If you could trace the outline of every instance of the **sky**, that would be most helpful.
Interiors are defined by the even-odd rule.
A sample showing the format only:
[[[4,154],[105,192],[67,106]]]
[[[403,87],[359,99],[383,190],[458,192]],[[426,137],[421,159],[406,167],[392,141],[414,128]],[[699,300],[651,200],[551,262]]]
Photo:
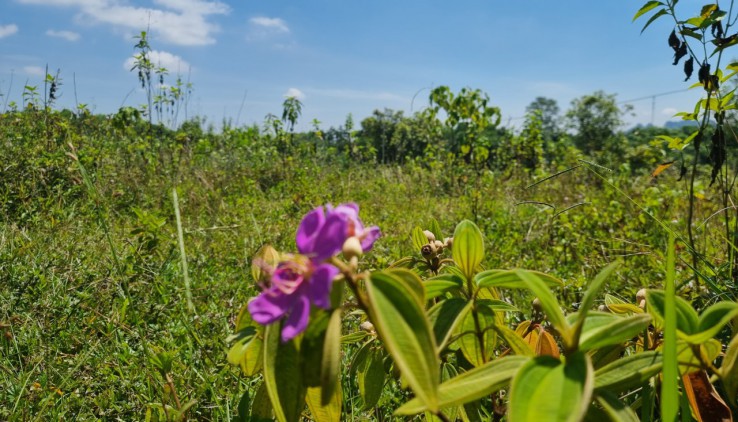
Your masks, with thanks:
[[[137,34],[148,29],[153,61],[169,70],[166,83],[173,83],[177,74],[194,85],[187,107],[188,118],[199,114],[218,127],[225,118],[235,125],[261,124],[269,112],[280,117],[285,96],[296,96],[303,104],[298,130],[307,130],[314,118],[325,128],[342,125],[350,112],[357,124],[377,109],[389,108],[410,114],[427,106],[430,89],[445,84],[456,92],[465,86],[487,92],[491,104],[502,109],[502,125],[519,127],[527,105],[540,96],[556,99],[563,114],[575,98],[600,90],[616,95],[619,103],[635,99],[627,124],[662,124],[679,111],[692,110],[700,90],[687,91],[681,66],[671,66],[673,52],[666,41],[673,26],[664,18],[640,33],[645,20],[631,21],[643,2],[609,0],[585,1],[515,0],[391,0],[258,0],[0,0],[0,112],[8,100],[20,103],[24,84],[42,88],[46,70],[62,79],[57,107],[73,108],[80,102],[96,113],[114,113],[122,106],[136,107],[147,102],[135,73],[130,71]],[[697,13],[703,2],[684,0],[679,3],[681,13]]]

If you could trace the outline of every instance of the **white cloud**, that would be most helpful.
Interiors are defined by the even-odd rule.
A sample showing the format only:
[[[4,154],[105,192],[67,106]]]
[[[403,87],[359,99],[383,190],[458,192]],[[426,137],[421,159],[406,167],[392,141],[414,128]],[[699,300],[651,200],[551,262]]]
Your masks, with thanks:
[[[284,20],[280,18],[258,17],[254,17],[248,20],[252,25],[266,30],[278,33],[288,33],[290,32],[289,28]]]
[[[666,108],[661,111],[662,114],[671,117],[679,111],[675,108],[669,107],[670,108]]]
[[[206,45],[215,43],[214,33],[220,28],[209,20],[210,15],[229,14],[230,8],[224,3],[217,0],[154,0],[154,3],[163,8],[136,7],[123,0],[17,0],[21,3],[68,7],[73,7],[79,10],[77,18],[79,22],[99,24],[107,24],[120,29],[139,31],[146,28],[150,28],[150,32],[165,42],[178,45]]]
[[[380,91],[377,92],[373,91],[368,91],[349,89],[309,89],[308,91],[319,96],[352,100],[377,100],[386,101],[409,102],[409,99],[396,94]]]
[[[33,76],[45,76],[46,72],[45,69],[39,66],[26,66],[24,67],[23,68],[23,72],[28,75]]]
[[[184,73],[190,68],[190,64],[181,58],[181,57],[165,51],[160,51],[152,50],[150,53],[149,59],[154,66],[166,68],[170,74]],[[130,57],[124,62],[124,66],[127,71],[131,70],[135,64],[135,57]]]
[[[292,87],[285,92],[284,97],[293,97],[299,100],[304,100],[306,96],[305,95],[302,91],[296,88]]]
[[[0,25],[0,39],[14,34],[18,32],[18,26],[14,24],[10,24],[8,25]]]
[[[66,40],[72,42],[76,41],[80,39],[80,34],[71,31],[63,30],[58,30],[60,31],[49,29],[44,33],[48,36],[65,39]]]

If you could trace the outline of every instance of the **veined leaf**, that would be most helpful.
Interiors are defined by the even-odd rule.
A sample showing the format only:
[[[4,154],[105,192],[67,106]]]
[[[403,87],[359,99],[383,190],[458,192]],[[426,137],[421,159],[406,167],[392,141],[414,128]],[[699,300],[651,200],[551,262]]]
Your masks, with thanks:
[[[472,302],[466,300],[461,298],[451,298],[434,305],[428,312],[428,317],[433,327],[434,335],[438,343],[437,345],[439,352],[445,348],[450,337],[457,327],[462,321],[468,310],[472,306]]]
[[[692,344],[700,344],[712,338],[718,334],[722,328],[738,315],[738,303],[733,302],[723,301],[715,304],[704,310],[699,318],[697,332],[695,334],[683,337],[684,340]]]
[[[342,392],[342,388],[333,388],[333,394],[329,396],[328,402],[324,404],[320,404],[324,395],[322,387],[313,387],[307,389],[306,401],[311,414],[316,422],[341,422]]]
[[[591,401],[594,372],[588,355],[580,351],[567,357],[566,363],[549,356],[539,356],[529,361],[521,367],[513,379],[511,386],[508,413],[509,420],[514,421],[558,422],[565,421],[580,421],[584,416]]]
[[[646,381],[660,372],[662,367],[662,361],[663,357],[661,353],[656,351],[647,351],[625,357],[617,360],[601,368],[595,372],[594,379],[594,386],[596,394],[603,389],[614,393],[618,393],[633,388],[640,387]]]
[[[341,356],[340,352],[341,338],[341,307],[333,310],[329,320],[328,327],[325,333],[321,363],[321,371],[320,375],[321,387],[321,394],[320,407],[324,407],[329,405],[331,401],[335,399],[335,391],[340,389],[339,380],[340,376]],[[340,414],[340,400],[339,402],[339,416]]]
[[[717,339],[711,339],[698,345],[693,345],[688,343],[683,340],[679,339],[677,343],[677,359],[679,363],[679,370],[681,375],[693,372],[702,369],[702,362],[712,362],[719,356],[722,351],[722,345]]]
[[[434,217],[430,222],[429,226],[429,230],[433,233],[436,239],[436,240],[443,241],[443,237],[442,230],[439,223],[438,222]]]
[[[417,252],[420,252],[423,246],[429,243],[427,238],[424,233],[423,229],[417,226],[415,226],[412,231],[411,235],[411,239],[414,247]]]
[[[420,308],[425,307],[425,288],[423,283],[420,279],[417,274],[409,270],[399,268],[395,269],[389,269],[384,272],[391,275],[398,281],[402,282],[407,291],[412,293],[412,296]]]
[[[280,422],[298,422],[305,403],[304,398],[306,390],[302,382],[302,371],[299,364],[299,355],[294,340],[281,344],[280,337],[281,324],[276,323],[265,327],[264,337],[264,381],[275,416]]]
[[[676,296],[677,330],[684,334],[694,334],[698,326],[698,316],[696,312],[687,301],[680,297]],[[647,290],[646,296],[647,310],[653,317],[653,322],[656,327],[663,328],[665,300],[665,296],[663,290]]]
[[[605,346],[621,344],[636,336],[648,326],[651,320],[650,314],[639,314],[628,317],[622,317],[608,313],[592,312],[585,322],[579,343],[579,349],[586,351],[597,349]]]
[[[474,366],[480,366],[488,362],[493,358],[497,340],[496,333],[492,328],[496,322],[496,313],[489,308],[477,303],[476,313],[473,307],[467,308],[463,321],[458,330],[463,333],[459,339],[460,348],[466,359]],[[481,344],[477,333],[482,332]]]
[[[596,296],[612,272],[614,272],[618,265],[617,261],[608,265],[601,271],[598,274],[589,285],[580,305],[577,319],[573,327],[573,342],[578,343],[587,314],[594,303]],[[599,346],[590,345],[591,348],[596,348]]]
[[[497,333],[499,337],[503,339],[514,353],[513,354],[531,357],[535,356],[534,350],[529,343],[516,332],[504,325],[494,325],[493,328]]]
[[[720,369],[721,376],[724,388],[728,396],[727,398],[730,403],[738,403],[738,335],[735,335],[728,346]]]
[[[449,291],[463,288],[463,279],[455,274],[441,274],[441,275],[428,279],[423,283],[425,287],[425,297],[426,301],[439,296]]]
[[[646,13],[659,6],[663,6],[664,4],[662,2],[653,0],[645,3],[638,11],[635,15],[632,20],[633,21],[637,20],[638,18]]]
[[[508,356],[503,358],[499,358],[486,364],[470,370],[441,384],[439,388],[439,407],[444,408],[468,403],[484,397],[507,386],[512,378],[522,365],[528,362],[531,358],[520,356]],[[395,415],[412,415],[428,410],[421,400],[414,398],[395,411]]]
[[[624,403],[616,396],[606,391],[601,391],[600,393],[596,394],[595,399],[602,407],[607,416],[613,421],[624,422],[639,422],[640,420],[637,414],[628,406]]]
[[[437,392],[440,375],[439,370],[440,364],[436,349],[436,342],[429,322],[417,297],[418,292],[423,290],[422,282],[414,274],[410,273],[413,277],[399,277],[398,270],[372,273],[366,285],[370,301],[368,305],[371,318],[388,351],[407,382],[419,399],[432,411],[438,410],[438,399]],[[424,299],[422,294],[420,300]]]
[[[521,270],[516,270],[517,275],[525,282],[527,287],[536,295],[541,302],[542,307],[548,318],[567,344],[571,342],[571,326],[564,316],[556,299],[543,281],[536,274]]]
[[[666,9],[667,8],[662,8],[653,15],[649,19],[646,23],[641,30],[641,35],[647,28],[647,27],[651,25],[654,21],[668,13]]]
[[[385,380],[385,373],[383,359],[384,356],[380,350],[373,349],[368,351],[366,358],[356,370],[357,378],[357,383],[359,387],[359,392],[363,402],[363,408],[368,410],[376,406],[381,396]]]
[[[468,220],[464,220],[456,226],[452,248],[452,253],[453,259],[456,264],[462,271],[464,275],[468,280],[472,280],[484,256],[484,244],[482,234],[478,227],[472,222]]]
[[[363,330],[358,331],[344,335],[340,339],[341,344],[353,344],[359,342],[367,337],[369,333]]]
[[[474,280],[478,287],[483,288],[495,287],[496,288],[527,288],[525,282],[519,277],[518,272],[522,271],[536,275],[540,279],[549,287],[563,287],[564,283],[559,279],[550,275],[541,272],[521,269],[515,270],[501,270],[497,269],[483,271],[477,274]]]

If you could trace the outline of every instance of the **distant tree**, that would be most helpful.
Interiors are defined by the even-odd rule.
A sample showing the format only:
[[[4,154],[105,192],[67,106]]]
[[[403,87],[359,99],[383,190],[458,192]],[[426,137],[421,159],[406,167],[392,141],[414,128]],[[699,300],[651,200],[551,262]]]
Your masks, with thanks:
[[[614,94],[607,94],[602,91],[597,91],[592,94],[586,95],[573,100],[570,108],[565,115],[567,128],[574,130],[573,138],[575,145],[581,150],[588,153],[599,152],[606,148],[611,141],[615,141],[615,134],[624,125],[623,117],[630,110],[630,106],[622,108],[617,105]]]
[[[537,112],[540,123],[540,129],[542,137],[546,140],[556,140],[560,135],[560,118],[559,114],[560,110],[556,100],[549,98],[539,96],[526,107],[526,115],[529,116]]]

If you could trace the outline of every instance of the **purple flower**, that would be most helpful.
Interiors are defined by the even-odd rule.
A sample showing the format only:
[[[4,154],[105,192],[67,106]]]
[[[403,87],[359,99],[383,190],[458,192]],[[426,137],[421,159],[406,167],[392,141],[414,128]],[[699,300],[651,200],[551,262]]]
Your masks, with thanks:
[[[247,305],[253,320],[263,325],[270,324],[287,317],[281,335],[283,341],[287,341],[304,331],[308,324],[310,309],[310,305],[325,309],[330,308],[330,294],[333,278],[340,272],[337,268],[325,261],[339,253],[347,239],[354,237],[359,239],[363,252],[369,251],[380,234],[378,227],[374,226],[367,229],[358,217],[358,206],[352,202],[334,207],[318,207],[309,212],[301,221],[296,234],[296,243],[300,255],[293,255],[278,264],[271,274],[270,285],[256,298]]]

